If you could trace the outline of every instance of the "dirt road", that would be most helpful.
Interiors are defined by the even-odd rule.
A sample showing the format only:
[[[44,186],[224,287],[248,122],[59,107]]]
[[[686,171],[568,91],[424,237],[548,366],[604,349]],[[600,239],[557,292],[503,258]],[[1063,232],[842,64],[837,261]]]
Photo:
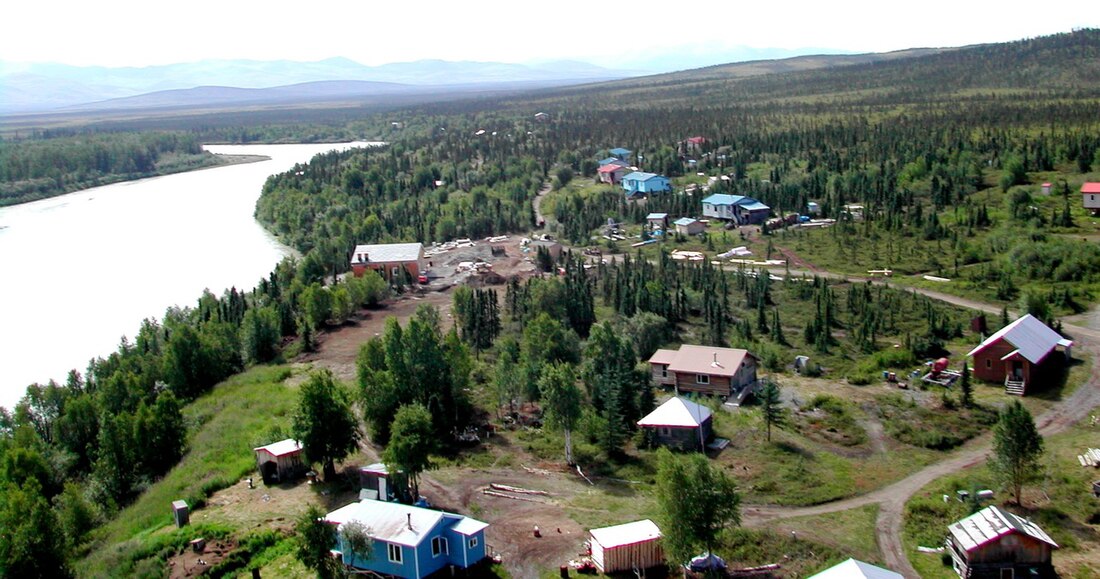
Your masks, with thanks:
[[[970,441],[946,459],[925,468],[896,483],[864,495],[811,507],[795,508],[760,506],[746,506],[742,513],[745,525],[760,525],[772,520],[837,512],[872,504],[879,504],[876,534],[886,567],[913,578],[919,577],[909,561],[901,539],[905,503],[919,490],[936,479],[984,462],[990,450],[991,436],[987,434]],[[1086,351],[1092,357],[1092,369],[1086,382],[1079,387],[1067,398],[1036,418],[1036,424],[1042,436],[1050,436],[1061,432],[1088,416],[1100,403],[1100,332],[1086,327],[1064,324],[1063,331],[1075,339],[1075,348]],[[921,288],[911,288],[916,292],[947,303],[989,313],[999,313],[1002,309],[995,305]],[[790,271],[791,275],[815,275],[853,282],[866,282],[866,278],[845,276],[818,271]],[[784,275],[784,271],[774,270],[775,275]],[[876,279],[872,283],[886,283]]]
[[[545,224],[545,218],[541,211],[541,203],[546,194],[548,194],[551,190],[551,184],[547,182],[542,185],[533,201],[533,208],[536,219],[536,224]]]

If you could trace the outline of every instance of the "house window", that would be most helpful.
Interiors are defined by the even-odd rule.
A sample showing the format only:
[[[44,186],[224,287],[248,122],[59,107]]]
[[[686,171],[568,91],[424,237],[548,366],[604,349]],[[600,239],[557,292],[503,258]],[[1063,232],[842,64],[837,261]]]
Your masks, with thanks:
[[[710,384],[710,376],[705,374],[697,374],[696,379],[696,384]]]
[[[470,549],[476,548],[478,545],[478,538],[476,537],[471,537],[469,540],[468,544]]]
[[[399,545],[391,544],[387,544],[387,548],[388,556],[389,561],[394,563],[401,564],[402,562],[402,547]]]
[[[442,537],[434,537],[432,540],[432,554],[434,558],[442,554],[444,555],[449,554],[448,542],[446,538]]]
[[[667,378],[668,376],[668,366],[661,366],[661,377],[663,378]]]
[[[660,430],[660,434],[663,436],[670,436],[671,434],[671,429],[667,427],[661,427]]]
[[[986,359],[985,364],[986,362],[986,369],[991,368],[991,359]]]
[[[396,266],[392,268],[391,273],[394,277],[400,274],[400,267]]]

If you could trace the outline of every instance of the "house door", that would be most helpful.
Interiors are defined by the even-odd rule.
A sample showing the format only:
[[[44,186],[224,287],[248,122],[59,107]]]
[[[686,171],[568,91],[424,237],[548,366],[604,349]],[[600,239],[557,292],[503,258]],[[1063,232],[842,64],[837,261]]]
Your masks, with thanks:
[[[1021,361],[1012,361],[1012,377],[1013,381],[1023,381],[1023,365]]]
[[[275,461],[267,461],[261,465],[261,474],[265,484],[269,484],[278,482],[278,467]]]

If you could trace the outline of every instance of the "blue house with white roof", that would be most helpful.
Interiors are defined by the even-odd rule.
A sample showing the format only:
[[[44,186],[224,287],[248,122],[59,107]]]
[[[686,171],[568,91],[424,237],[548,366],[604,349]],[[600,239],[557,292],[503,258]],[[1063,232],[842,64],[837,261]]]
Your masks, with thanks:
[[[753,198],[739,195],[723,194],[712,194],[702,200],[703,216],[733,221],[739,224],[754,224],[763,223],[770,215],[770,207]]]
[[[621,184],[628,197],[638,195],[643,195],[651,193],[670,192],[671,188],[670,180],[665,176],[652,173],[640,172],[635,171],[622,177]]]
[[[337,544],[332,551],[348,567],[408,579],[420,579],[447,567],[466,569],[476,564],[486,557],[484,531],[489,524],[465,516],[391,502],[385,502],[366,499],[343,507],[326,515],[324,522],[337,526],[338,532]],[[341,532],[350,523],[358,523],[371,538],[373,551],[368,557],[351,552]]]

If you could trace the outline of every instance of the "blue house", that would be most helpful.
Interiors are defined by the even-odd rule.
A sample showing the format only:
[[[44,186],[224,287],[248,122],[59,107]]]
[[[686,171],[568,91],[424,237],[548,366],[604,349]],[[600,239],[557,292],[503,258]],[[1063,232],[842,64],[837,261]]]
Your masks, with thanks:
[[[624,176],[621,182],[622,186],[628,197],[636,195],[671,191],[671,185],[669,179],[665,176],[652,173],[638,172],[633,172]]]
[[[753,198],[739,195],[721,194],[714,194],[702,199],[703,216],[733,221],[739,224],[757,224],[766,221],[770,214],[770,207]]]
[[[324,521],[338,527],[337,545],[332,550],[348,567],[408,579],[420,579],[447,567],[466,569],[476,564],[486,557],[484,531],[488,524],[465,516],[390,502],[373,501],[368,499],[347,505],[328,514]],[[352,523],[358,523],[373,541],[373,549],[369,556],[351,552],[342,532]]]
[[[623,161],[629,161],[633,151],[623,148],[610,149],[609,154],[613,157]]]

